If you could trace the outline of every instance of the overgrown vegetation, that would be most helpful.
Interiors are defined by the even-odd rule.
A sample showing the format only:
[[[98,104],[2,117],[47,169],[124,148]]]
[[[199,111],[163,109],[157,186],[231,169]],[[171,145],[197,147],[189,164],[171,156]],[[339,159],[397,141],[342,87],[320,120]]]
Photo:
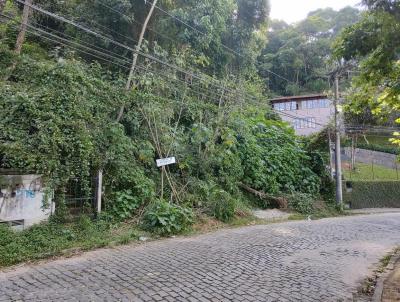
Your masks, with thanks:
[[[143,20],[148,13],[149,5],[138,0],[127,1],[113,0],[105,6],[96,1],[34,1],[37,5],[75,21],[107,37],[103,39],[68,23],[47,17],[36,11],[32,12],[21,56],[13,51],[21,19],[21,7],[10,1],[6,1],[0,32],[0,168],[21,170],[43,175],[46,187],[54,198],[58,220],[17,234],[3,228],[5,264],[53,255],[74,246],[91,247],[105,245],[112,241],[129,242],[129,233],[113,238],[112,225],[132,220],[133,224],[160,235],[171,235],[189,231],[198,216],[205,215],[230,223],[238,216],[244,220],[252,204],[240,184],[274,198],[287,198],[292,209],[307,214],[315,212],[315,200],[332,199],[332,182],[326,171],[326,157],[312,148],[311,141],[297,138],[291,126],[281,120],[266,101],[268,97],[285,89],[285,94],[296,92],[278,83],[272,92],[265,85],[266,60],[260,70],[260,58],[267,53],[269,2],[265,0],[176,1],[162,4],[172,13],[202,31],[191,31],[161,14],[151,19],[151,30],[147,31],[132,79],[132,88],[127,83],[127,70],[131,69],[132,51],[141,29],[130,20]],[[94,189],[90,182],[99,171],[103,172],[104,210],[108,223],[104,223],[102,219],[92,222],[83,217],[78,224],[59,223],[68,212],[66,205],[68,187],[72,181],[79,181],[79,194],[92,197]],[[305,61],[295,67],[299,84],[309,84],[309,91],[321,90],[324,86],[315,74],[324,64],[328,45],[313,29],[322,15],[331,20],[323,26],[328,34],[338,18],[332,11],[317,11],[306,22],[301,40],[307,54],[309,42],[317,39],[323,49],[315,66]],[[161,174],[154,160],[175,155],[177,164],[166,167]],[[340,14],[352,21],[359,14],[353,10],[343,10]],[[345,24],[335,29],[335,36]],[[173,40],[164,37],[173,36]]]
[[[139,238],[140,231],[132,227],[132,225],[117,224],[111,224],[101,219],[94,221],[88,216],[82,215],[73,223],[62,224],[56,221],[52,221],[34,226],[32,228],[19,232],[12,231],[9,227],[0,224],[0,267],[7,266],[22,262],[31,261],[58,256],[67,256],[72,255],[77,252],[110,245],[126,244]]]
[[[182,207],[175,205],[169,203],[164,201],[156,201],[149,206],[145,214],[144,219],[144,224],[145,228],[151,231],[155,232],[161,235],[168,235],[180,233],[188,229],[193,223],[193,213],[191,209]]]

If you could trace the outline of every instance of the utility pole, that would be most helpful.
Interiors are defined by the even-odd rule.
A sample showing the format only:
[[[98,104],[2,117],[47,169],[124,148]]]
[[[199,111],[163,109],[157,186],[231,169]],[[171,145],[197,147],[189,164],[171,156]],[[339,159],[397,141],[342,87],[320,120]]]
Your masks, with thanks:
[[[25,39],[27,25],[28,23],[29,17],[31,10],[32,0],[25,0],[25,2],[23,10],[22,22],[20,28],[15,47],[15,52],[18,56],[21,52],[23,43]]]
[[[158,0],[153,0],[153,2],[149,12],[143,24],[141,32],[139,38],[138,43],[135,48],[137,50],[133,54],[132,60],[132,64],[130,70],[126,84],[125,90],[128,91],[131,89],[133,76],[135,71],[138,57],[138,52],[140,51],[144,38],[145,33],[149,22],[153,13]],[[124,113],[125,105],[122,105],[119,111],[117,119],[117,122],[120,122]]]
[[[331,134],[331,130],[332,129],[328,128],[328,133],[329,151],[329,160],[330,174],[332,179],[334,178],[333,159],[333,146]]]
[[[334,103],[335,111],[335,130],[336,136],[335,151],[335,155],[336,183],[336,201],[338,205],[342,206],[343,201],[342,180],[341,157],[341,153],[340,130],[340,121],[338,105],[339,101],[339,73],[337,72],[334,77],[335,85],[334,83],[335,93],[335,99]]]

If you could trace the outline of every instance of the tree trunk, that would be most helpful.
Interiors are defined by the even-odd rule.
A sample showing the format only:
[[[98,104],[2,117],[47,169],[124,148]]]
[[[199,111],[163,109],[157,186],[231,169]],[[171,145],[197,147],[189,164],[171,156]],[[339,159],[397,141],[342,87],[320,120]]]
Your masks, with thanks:
[[[288,204],[287,200],[285,198],[281,197],[276,197],[261,191],[258,191],[242,183],[238,183],[239,187],[250,193],[254,195],[262,200],[267,201],[271,201],[275,204],[274,205],[280,208],[287,208]]]
[[[24,42],[25,38],[27,25],[29,20],[29,16],[31,11],[32,0],[26,0],[25,3],[23,11],[22,21],[16,43],[15,48],[15,52],[18,56],[21,52],[22,46]]]
[[[132,63],[131,67],[126,84],[125,88],[127,92],[131,89],[132,81],[136,66],[138,57],[138,52],[140,51],[143,41],[147,26],[150,20],[153,13],[158,0],[154,0],[147,16],[143,25],[139,38],[138,43],[136,46],[136,52],[133,53]],[[118,117],[117,118],[117,122],[119,122],[122,118],[124,112],[125,106],[126,105],[122,105],[119,111]]]
[[[0,14],[2,14],[5,6],[6,0],[0,0]],[[0,19],[1,21],[1,16]]]

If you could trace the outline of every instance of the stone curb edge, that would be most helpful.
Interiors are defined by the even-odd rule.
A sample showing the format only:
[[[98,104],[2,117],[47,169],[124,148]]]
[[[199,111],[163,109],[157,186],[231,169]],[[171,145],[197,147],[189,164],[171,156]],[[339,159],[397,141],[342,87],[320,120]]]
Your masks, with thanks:
[[[383,274],[380,277],[378,281],[371,301],[374,302],[381,302],[383,291],[384,286],[384,282],[387,278],[393,271],[397,262],[400,261],[400,251],[397,251],[391,258],[391,259]]]

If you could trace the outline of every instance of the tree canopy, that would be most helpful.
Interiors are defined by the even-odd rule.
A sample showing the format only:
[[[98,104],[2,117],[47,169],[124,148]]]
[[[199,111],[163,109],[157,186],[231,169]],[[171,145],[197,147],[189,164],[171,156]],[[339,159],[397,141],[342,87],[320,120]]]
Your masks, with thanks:
[[[266,85],[271,92],[277,95],[293,95],[308,92],[321,92],[329,88],[327,74],[332,68],[332,43],[339,33],[347,26],[357,21],[360,14],[358,10],[350,7],[346,7],[339,11],[335,11],[329,8],[325,9],[320,9],[309,13],[308,17],[304,20],[293,25],[289,25],[281,21],[274,20],[271,22],[268,34],[268,44],[263,50],[259,60],[259,71]],[[281,75],[283,77],[277,77],[274,73]]]
[[[364,115],[369,111],[373,113],[384,122],[391,122],[396,119],[400,124],[400,17],[400,5],[398,1],[379,1],[367,0],[363,3],[368,6],[368,11],[364,13],[361,20],[353,25],[345,29],[336,42],[335,49],[335,54],[337,58],[343,58],[347,60],[356,60],[360,62],[360,74],[354,79],[352,88],[348,99],[347,110],[351,113],[358,115]]]

